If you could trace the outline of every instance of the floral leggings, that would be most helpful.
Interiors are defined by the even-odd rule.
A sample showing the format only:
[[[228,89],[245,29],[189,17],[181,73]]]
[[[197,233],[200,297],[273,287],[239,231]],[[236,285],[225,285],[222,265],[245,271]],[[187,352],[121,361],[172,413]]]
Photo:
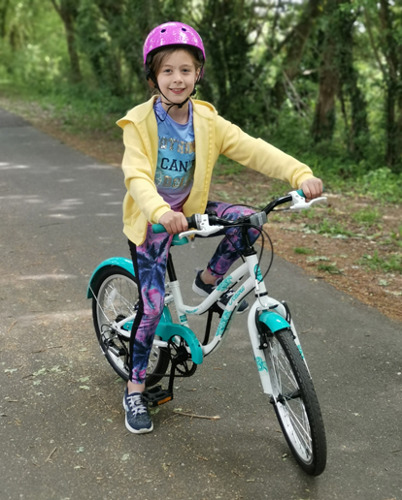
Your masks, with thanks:
[[[140,294],[138,311],[133,325],[130,348],[130,378],[133,383],[142,384],[145,380],[147,366],[154,335],[164,307],[165,277],[168,255],[173,236],[166,233],[154,234],[149,224],[145,242],[141,245],[136,245],[129,241],[129,245],[133,261],[136,281]],[[239,257],[238,251],[242,249],[238,228],[231,228],[225,231],[226,236],[219,244],[207,267],[210,273],[219,278],[223,277],[232,265]],[[253,210],[240,206],[234,206],[220,202],[208,202],[206,213],[215,212],[218,216],[233,220],[245,215],[252,214]],[[249,229],[249,237],[252,244],[258,238],[259,232],[254,229]]]

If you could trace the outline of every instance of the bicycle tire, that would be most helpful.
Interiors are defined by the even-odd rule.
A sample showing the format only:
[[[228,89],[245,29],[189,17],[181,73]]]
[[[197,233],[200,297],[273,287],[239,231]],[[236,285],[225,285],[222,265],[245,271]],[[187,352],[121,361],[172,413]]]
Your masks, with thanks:
[[[109,266],[102,269],[93,288],[92,313],[93,322],[97,338],[101,349],[107,360],[117,374],[126,382],[129,378],[130,354],[129,339],[131,332],[131,324],[127,329],[127,336],[118,335],[111,326],[113,321],[127,317],[134,313],[139,300],[138,288],[131,273],[118,266]],[[170,359],[167,350],[152,346],[147,371],[145,383],[148,388],[159,382],[167,371]]]
[[[273,389],[271,399],[275,412],[288,445],[294,457],[303,470],[310,475],[319,476],[325,469],[327,457],[327,450],[325,430],[319,403],[311,377],[300,352],[293,339],[293,335],[290,329],[285,329],[277,332],[269,338],[268,346],[264,351],[266,361]]]

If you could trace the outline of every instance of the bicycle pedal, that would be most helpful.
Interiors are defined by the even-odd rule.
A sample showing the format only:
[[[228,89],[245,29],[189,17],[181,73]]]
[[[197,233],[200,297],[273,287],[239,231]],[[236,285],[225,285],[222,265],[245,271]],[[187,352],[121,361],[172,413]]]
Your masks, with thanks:
[[[164,389],[160,386],[155,386],[143,392],[143,397],[150,407],[155,407],[161,405],[170,401],[173,399],[173,393],[169,390]]]

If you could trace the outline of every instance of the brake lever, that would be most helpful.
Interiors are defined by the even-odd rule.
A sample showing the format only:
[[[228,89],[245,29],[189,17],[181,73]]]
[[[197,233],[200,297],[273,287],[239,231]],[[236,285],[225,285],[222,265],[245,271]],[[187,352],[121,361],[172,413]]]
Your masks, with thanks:
[[[179,234],[179,238],[181,239],[188,236],[197,235],[204,237],[214,234],[222,230],[225,227],[221,225],[217,225],[211,226],[209,223],[209,218],[208,214],[195,214],[195,220],[197,228],[192,230],[186,231]]]
[[[300,210],[309,208],[309,207],[318,202],[324,201],[326,202],[327,201],[327,197],[321,197],[315,198],[307,202],[305,197],[301,195],[298,191],[293,191],[289,193],[292,197],[292,206],[290,206],[290,210]]]
[[[180,239],[184,238],[189,236],[196,235],[203,237],[207,237],[208,236],[216,233],[220,231],[225,227],[223,226],[209,226],[208,228],[196,229],[183,232],[178,235]]]

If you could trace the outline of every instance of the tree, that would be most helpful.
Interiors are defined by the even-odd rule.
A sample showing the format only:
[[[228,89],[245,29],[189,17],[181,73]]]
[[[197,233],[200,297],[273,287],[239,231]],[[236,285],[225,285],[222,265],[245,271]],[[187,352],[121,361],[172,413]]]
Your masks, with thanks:
[[[348,122],[346,114],[345,97],[347,98],[350,104],[350,119],[351,125],[346,127],[348,135],[348,148],[355,159],[360,160],[364,157],[366,148],[365,146],[369,140],[369,130],[367,118],[367,103],[359,86],[360,77],[355,65],[354,56],[354,28],[359,12],[354,11],[350,0],[339,0],[338,4],[339,14],[339,53],[338,57],[340,81],[341,81],[340,94],[341,103],[346,125]]]
[[[253,45],[251,35],[256,29],[260,21],[254,11],[254,2],[239,0],[207,0],[204,4],[200,21],[193,22],[202,35],[207,55],[206,74],[207,78],[202,84],[203,95],[207,100],[211,100],[225,116],[243,126],[255,121],[257,116],[256,97],[259,90],[256,86],[257,78],[256,67],[251,58],[251,52]]]
[[[312,130],[315,143],[324,140],[332,140],[335,127],[335,106],[336,96],[340,98],[347,138],[348,150],[358,160],[363,159],[365,151],[364,144],[368,139],[367,106],[366,102],[358,84],[359,76],[354,63],[354,27],[358,13],[352,9],[350,0],[327,0],[320,35],[322,40],[321,60],[319,75],[319,89]]]
[[[51,0],[51,2],[62,21],[64,25],[68,52],[70,61],[70,70],[71,80],[74,82],[78,82],[82,80],[80,61],[76,46],[77,45],[76,38],[76,30],[75,30],[80,0]]]
[[[334,20],[336,9],[336,1],[328,0],[326,7],[326,12],[323,18],[323,27],[318,34],[318,46],[320,50],[320,61],[318,83],[318,95],[315,110],[312,128],[312,132],[313,138],[316,143],[323,141],[332,141],[336,121],[335,114],[335,104],[336,96],[339,91],[340,81],[339,69],[336,63],[337,45],[337,31],[334,27]]]
[[[372,0],[367,0],[364,5],[365,19],[365,25],[368,31],[372,48],[377,64],[381,71],[385,88],[384,110],[386,137],[386,162],[395,173],[400,173],[402,169],[402,51],[402,9],[400,5],[386,0],[382,0],[378,3]]]
[[[322,12],[322,8],[323,0],[308,0],[305,4],[298,21],[291,29],[283,41],[275,49],[270,49],[277,53],[285,50],[285,54],[277,80],[272,91],[272,105],[279,111],[287,95],[292,94],[293,90],[291,84],[296,77],[300,74],[301,61],[305,50],[307,41],[314,26],[316,20]]]

